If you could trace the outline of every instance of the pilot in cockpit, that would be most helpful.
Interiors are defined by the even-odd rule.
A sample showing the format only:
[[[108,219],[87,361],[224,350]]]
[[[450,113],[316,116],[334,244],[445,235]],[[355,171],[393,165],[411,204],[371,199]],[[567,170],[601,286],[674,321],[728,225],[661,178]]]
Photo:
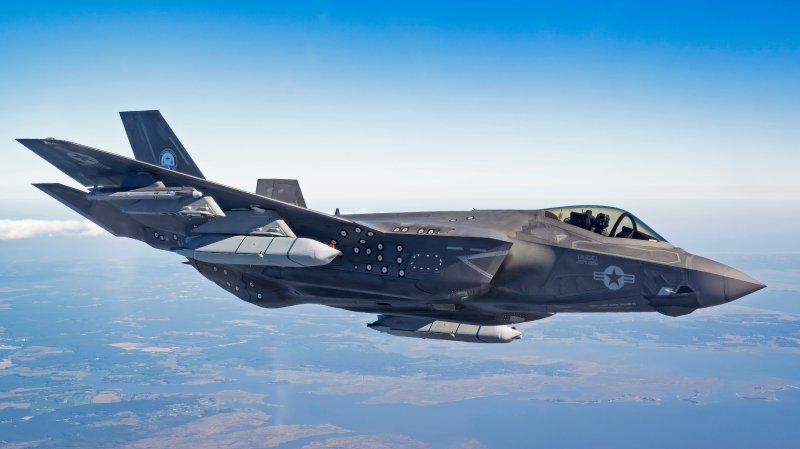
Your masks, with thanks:
[[[605,230],[609,227],[610,217],[604,213],[600,213],[595,217],[591,209],[583,212],[571,212],[569,218],[565,220],[565,222],[596,233],[601,235],[608,236],[608,232]]]
[[[545,216],[583,229],[607,237],[652,241],[655,242],[667,242],[662,237],[631,214],[623,210],[615,208],[602,206],[572,206],[545,210]],[[595,216],[593,209],[599,212]]]
[[[595,217],[593,218],[592,223],[592,231],[599,234],[606,236],[609,234],[606,230],[608,228],[610,220],[608,215],[604,213],[600,213]]]

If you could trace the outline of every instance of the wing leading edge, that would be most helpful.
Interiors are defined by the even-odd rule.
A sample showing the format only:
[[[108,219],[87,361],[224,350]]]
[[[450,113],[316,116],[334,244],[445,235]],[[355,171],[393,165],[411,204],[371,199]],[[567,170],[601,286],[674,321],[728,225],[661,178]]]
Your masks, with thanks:
[[[251,193],[193,176],[71,142],[52,139],[16,139],[23,145],[81,184],[88,187],[101,187],[107,189],[133,189],[142,188],[160,182],[169,187],[185,187],[190,186],[215,199],[222,209],[227,210],[261,208],[275,211],[289,224],[298,236],[309,235],[315,236],[325,229],[324,235],[328,235],[330,229],[353,224],[351,220],[308,209],[271,198]]]

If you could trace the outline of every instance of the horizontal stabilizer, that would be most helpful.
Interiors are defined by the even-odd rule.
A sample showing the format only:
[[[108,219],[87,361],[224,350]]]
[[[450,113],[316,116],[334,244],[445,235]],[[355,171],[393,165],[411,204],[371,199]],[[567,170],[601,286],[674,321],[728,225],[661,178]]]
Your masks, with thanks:
[[[259,179],[257,183],[256,194],[264,196],[302,207],[307,207],[301,190],[299,184],[298,180],[292,179]]]
[[[107,188],[144,188],[158,181],[169,187],[192,187],[202,192],[204,196],[212,196],[221,209],[225,211],[236,209],[273,210],[284,220],[298,236],[307,236],[326,240],[332,231],[338,232],[341,226],[354,223],[343,217],[336,217],[266,197],[247,192],[122,156],[66,141],[51,139],[16,139],[23,145],[84,186],[101,186]],[[109,201],[93,201],[98,204]]]
[[[158,110],[149,110],[145,111],[135,111],[119,112],[136,159],[145,162],[200,178],[204,178],[202,173]]]
[[[96,224],[115,236],[121,236],[135,238],[139,238],[141,231],[141,226],[133,221],[126,219],[125,214],[107,202],[91,201],[87,199],[87,193],[58,183],[41,183],[34,186]]]

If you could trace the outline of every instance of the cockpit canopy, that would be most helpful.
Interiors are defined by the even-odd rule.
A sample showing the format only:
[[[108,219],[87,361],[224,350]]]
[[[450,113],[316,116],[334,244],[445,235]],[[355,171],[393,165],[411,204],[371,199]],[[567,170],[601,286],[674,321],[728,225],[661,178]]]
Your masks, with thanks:
[[[545,216],[608,237],[667,242],[664,238],[632,214],[626,211],[616,208],[604,206],[584,205],[545,209]]]

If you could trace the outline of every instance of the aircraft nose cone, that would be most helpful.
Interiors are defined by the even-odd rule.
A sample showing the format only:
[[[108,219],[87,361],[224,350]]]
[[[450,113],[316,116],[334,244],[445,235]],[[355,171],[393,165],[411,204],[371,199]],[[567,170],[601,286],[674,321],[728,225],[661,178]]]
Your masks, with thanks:
[[[764,284],[742,272],[715,261],[697,256],[693,256],[688,265],[691,270],[689,277],[690,285],[697,291],[699,303],[705,307],[721,304],[732,301],[764,288]]]
[[[733,276],[726,276],[724,282],[724,291],[726,299],[726,302],[735,300],[766,287],[764,284],[747,275],[736,270],[730,269],[737,274]]]

